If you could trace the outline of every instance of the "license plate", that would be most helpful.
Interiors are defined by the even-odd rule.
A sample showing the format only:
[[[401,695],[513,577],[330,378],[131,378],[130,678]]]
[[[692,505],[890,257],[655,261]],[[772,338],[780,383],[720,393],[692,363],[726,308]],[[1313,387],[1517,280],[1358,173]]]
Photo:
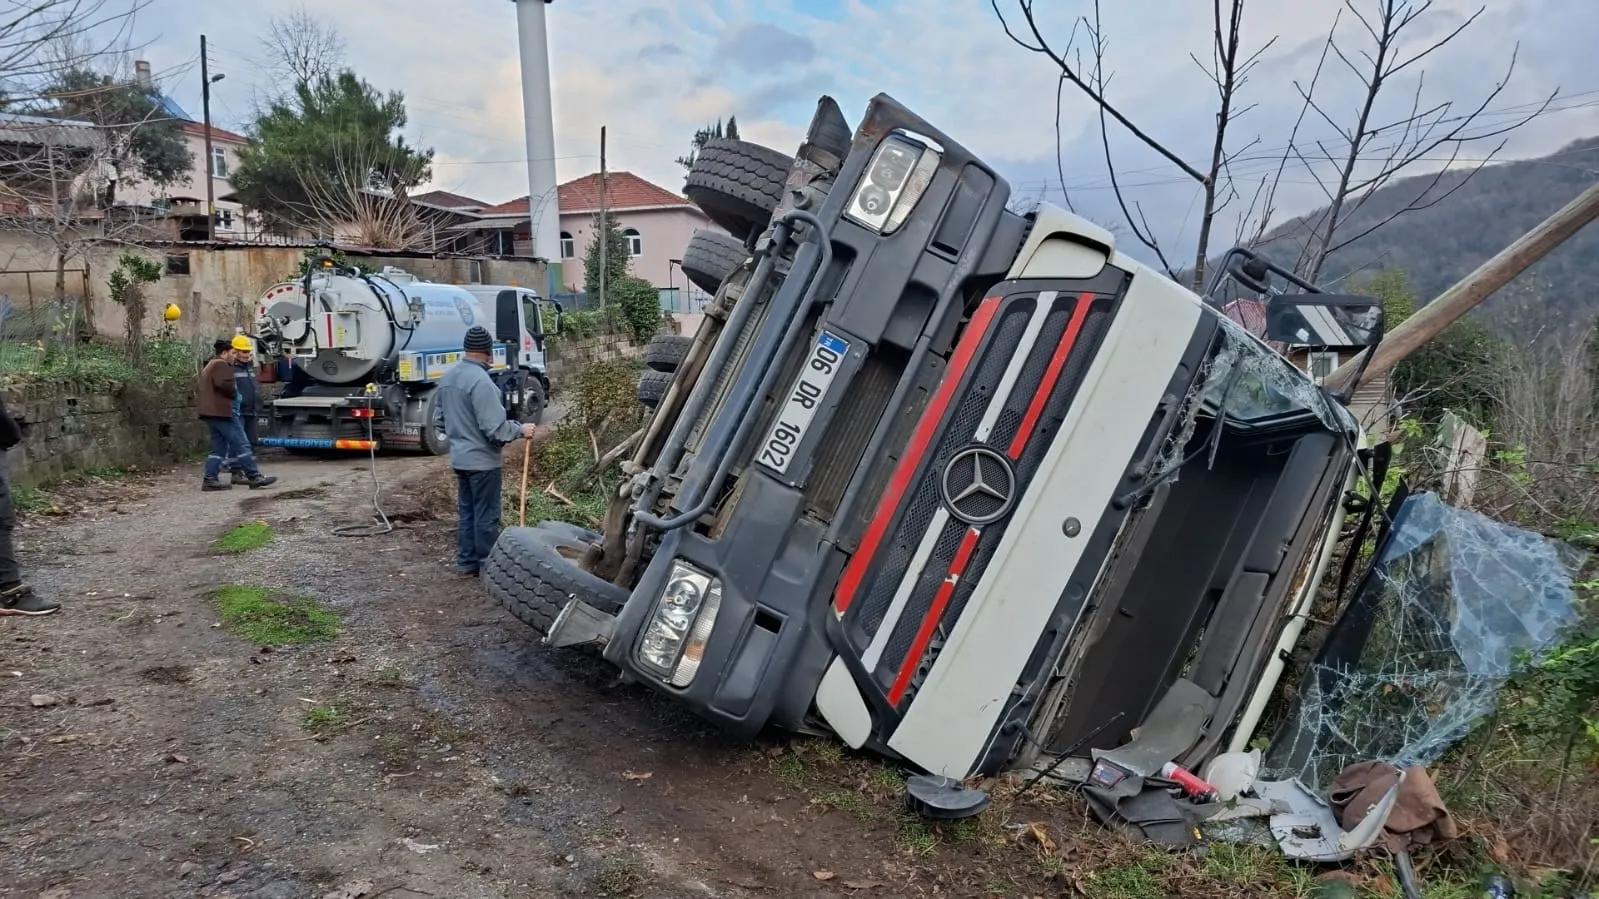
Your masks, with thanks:
[[[829,389],[849,349],[848,342],[825,329],[817,337],[780,413],[760,445],[756,460],[779,475],[786,473],[800,444],[815,417],[816,411]]]

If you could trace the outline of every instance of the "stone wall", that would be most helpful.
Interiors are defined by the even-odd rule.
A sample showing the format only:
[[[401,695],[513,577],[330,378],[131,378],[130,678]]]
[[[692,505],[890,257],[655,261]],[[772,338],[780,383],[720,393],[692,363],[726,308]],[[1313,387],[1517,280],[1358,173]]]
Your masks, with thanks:
[[[555,389],[559,389],[563,381],[573,372],[595,362],[613,361],[619,359],[636,358],[642,355],[643,345],[622,334],[606,333],[574,340],[560,338],[552,342],[548,365],[550,377]]]
[[[197,420],[190,390],[132,396],[116,385],[84,386],[36,384],[5,388],[6,408],[25,426],[23,443],[7,452],[8,478],[16,485],[46,484],[76,471],[100,468],[142,466],[179,459],[205,448],[207,438],[203,425]]]

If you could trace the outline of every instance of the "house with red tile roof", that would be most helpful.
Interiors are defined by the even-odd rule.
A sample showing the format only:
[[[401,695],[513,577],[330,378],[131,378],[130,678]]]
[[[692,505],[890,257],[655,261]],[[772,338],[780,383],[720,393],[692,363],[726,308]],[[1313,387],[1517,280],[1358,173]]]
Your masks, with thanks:
[[[227,198],[233,193],[228,174],[236,167],[238,150],[248,144],[245,136],[215,126],[211,127],[211,154],[207,157],[205,145],[205,126],[195,121],[183,121],[183,130],[186,144],[194,159],[188,178],[162,188],[143,181],[118,191],[118,203],[137,206],[154,206],[167,212],[170,217],[186,220],[179,226],[182,231],[203,233],[207,178],[212,179],[217,211],[215,234],[218,241],[247,239],[247,231],[253,234],[256,229],[247,226],[242,205]],[[199,219],[191,224],[187,219]]]
[[[631,260],[630,271],[660,288],[677,288],[685,295],[700,292],[689,284],[676,265],[695,230],[717,227],[687,199],[628,171],[606,173],[606,206],[628,239]],[[559,209],[561,258],[563,283],[569,290],[581,290],[583,278],[582,261],[594,239],[593,220],[600,207],[600,178],[597,172],[559,185],[556,192]],[[455,227],[485,233],[485,252],[525,255],[531,252],[529,197],[525,197],[476,210],[480,220]]]

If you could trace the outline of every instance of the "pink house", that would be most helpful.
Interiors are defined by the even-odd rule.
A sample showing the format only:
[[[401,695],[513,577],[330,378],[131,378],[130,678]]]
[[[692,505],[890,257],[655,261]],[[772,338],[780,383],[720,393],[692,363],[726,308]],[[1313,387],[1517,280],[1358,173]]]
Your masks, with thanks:
[[[685,198],[629,172],[607,173],[607,208],[629,241],[631,273],[663,289],[676,288],[691,300],[704,294],[688,282],[676,265],[694,232],[699,229],[720,230],[695,206]],[[583,278],[582,260],[593,242],[593,218],[600,208],[599,174],[595,173],[558,185],[561,260],[563,287],[574,292],[581,290]],[[490,248],[492,252],[530,254],[529,198],[525,197],[477,211],[482,220],[476,227],[504,229],[500,241],[511,245]]]
[[[248,142],[244,136],[212,126],[211,131],[212,150],[209,159],[205,151],[205,125],[184,120],[183,129],[186,143],[193,157],[193,165],[187,178],[164,188],[143,181],[119,192],[118,201],[126,205],[154,206],[177,218],[200,218],[198,222],[184,224],[184,231],[203,230],[206,178],[212,179],[217,215],[215,233],[218,240],[240,240],[246,237],[245,213],[240,203],[222,199],[233,192],[228,175],[236,167],[238,150]]]

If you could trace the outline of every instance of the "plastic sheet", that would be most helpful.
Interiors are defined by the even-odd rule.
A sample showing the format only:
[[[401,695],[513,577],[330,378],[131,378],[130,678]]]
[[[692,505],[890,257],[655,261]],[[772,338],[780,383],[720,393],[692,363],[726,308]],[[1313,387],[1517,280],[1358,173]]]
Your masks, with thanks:
[[[1261,776],[1277,779],[1296,778],[1319,793],[1351,762],[1374,759],[1402,765],[1432,763],[1494,708],[1498,693],[1522,652],[1537,654],[1551,647],[1578,616],[1572,582],[1586,555],[1569,546],[1468,511],[1448,507],[1433,493],[1420,493],[1405,499],[1375,565],[1301,682],[1298,697],[1264,757]]]

